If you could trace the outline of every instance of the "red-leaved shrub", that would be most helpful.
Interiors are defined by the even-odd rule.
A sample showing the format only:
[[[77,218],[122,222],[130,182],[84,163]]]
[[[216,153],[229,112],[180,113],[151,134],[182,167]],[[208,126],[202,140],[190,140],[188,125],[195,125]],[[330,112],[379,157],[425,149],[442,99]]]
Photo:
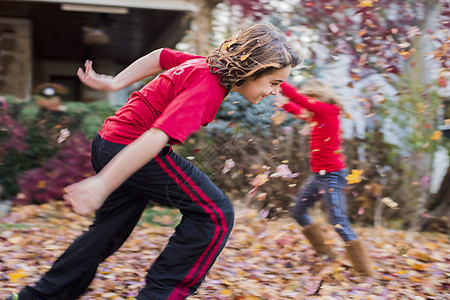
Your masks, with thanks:
[[[20,192],[14,200],[14,205],[38,203],[45,203],[54,200],[58,200],[62,199],[63,192],[63,188],[70,184],[81,180],[94,174],[90,161],[90,143],[82,133],[78,132],[69,138],[55,156],[48,160],[41,166],[27,171],[19,178]]]

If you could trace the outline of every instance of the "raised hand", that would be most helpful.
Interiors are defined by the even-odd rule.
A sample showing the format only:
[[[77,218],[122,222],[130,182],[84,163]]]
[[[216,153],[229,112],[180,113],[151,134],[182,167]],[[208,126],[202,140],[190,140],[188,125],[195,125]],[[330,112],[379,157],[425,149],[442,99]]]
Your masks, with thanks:
[[[94,89],[109,91],[113,91],[117,90],[114,85],[113,81],[114,77],[112,76],[101,74],[96,73],[92,67],[92,61],[88,60],[85,63],[85,71],[81,68],[78,69],[77,74],[81,82],[90,87]]]
[[[275,100],[274,104],[279,108],[281,108],[286,104],[289,102],[289,98],[281,94],[279,94],[273,99]]]

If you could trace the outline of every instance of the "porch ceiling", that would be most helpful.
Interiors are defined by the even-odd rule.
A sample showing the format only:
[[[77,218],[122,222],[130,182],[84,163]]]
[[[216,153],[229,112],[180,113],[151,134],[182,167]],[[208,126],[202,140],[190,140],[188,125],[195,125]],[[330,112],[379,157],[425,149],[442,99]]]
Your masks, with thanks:
[[[173,47],[180,40],[188,26],[188,19],[184,10],[144,9],[133,7],[127,7],[128,13],[124,14],[71,11],[61,10],[61,3],[30,1],[2,1],[0,3],[0,17],[28,19],[32,22],[33,54],[34,58],[70,59],[74,59],[82,61],[86,59],[107,59],[126,64],[156,48],[163,47]],[[99,46],[87,45],[83,38],[88,30],[101,29],[94,32],[94,38],[98,37],[98,32],[102,37],[108,36],[109,44]]]

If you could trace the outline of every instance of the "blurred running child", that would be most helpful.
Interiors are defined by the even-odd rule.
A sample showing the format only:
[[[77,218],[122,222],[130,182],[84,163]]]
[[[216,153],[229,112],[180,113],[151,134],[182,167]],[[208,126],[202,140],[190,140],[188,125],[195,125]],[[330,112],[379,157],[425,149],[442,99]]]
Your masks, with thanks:
[[[362,244],[353,230],[347,212],[347,203],[343,189],[346,185],[347,168],[342,150],[341,128],[339,119],[342,108],[341,101],[330,86],[317,79],[311,79],[305,83],[299,92],[292,84],[285,82],[281,85],[281,91],[286,97],[277,97],[277,105],[306,121],[310,131],[309,148],[310,169],[313,174],[307,179],[305,184],[295,197],[295,205],[292,211],[292,215],[301,226],[304,234],[315,250],[333,260],[338,257],[332,246],[327,244],[319,224],[315,223],[308,214],[308,209],[323,196],[327,209],[329,221],[344,241],[347,252],[356,270],[371,277],[375,275]]]

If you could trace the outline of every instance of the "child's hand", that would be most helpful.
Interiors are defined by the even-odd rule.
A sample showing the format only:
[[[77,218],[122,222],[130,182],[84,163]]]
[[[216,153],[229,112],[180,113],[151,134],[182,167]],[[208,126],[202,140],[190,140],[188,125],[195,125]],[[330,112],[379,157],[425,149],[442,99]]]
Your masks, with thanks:
[[[73,210],[80,215],[88,215],[96,211],[103,203],[108,195],[104,184],[101,179],[98,178],[98,176],[93,176],[76,183],[66,187],[65,190],[66,193],[63,197],[67,203],[71,205]]]
[[[281,108],[290,101],[286,96],[279,94],[275,97],[274,101],[275,99],[275,105],[279,108]]]
[[[305,109],[303,109],[298,116],[301,119],[307,122],[311,122],[314,115],[315,114]]]
[[[109,91],[115,91],[113,80],[113,76],[106,75],[102,74],[98,74],[93,70],[92,65],[92,61],[88,60],[85,63],[85,71],[81,68],[78,69],[77,74],[81,82],[90,87],[94,89]]]

